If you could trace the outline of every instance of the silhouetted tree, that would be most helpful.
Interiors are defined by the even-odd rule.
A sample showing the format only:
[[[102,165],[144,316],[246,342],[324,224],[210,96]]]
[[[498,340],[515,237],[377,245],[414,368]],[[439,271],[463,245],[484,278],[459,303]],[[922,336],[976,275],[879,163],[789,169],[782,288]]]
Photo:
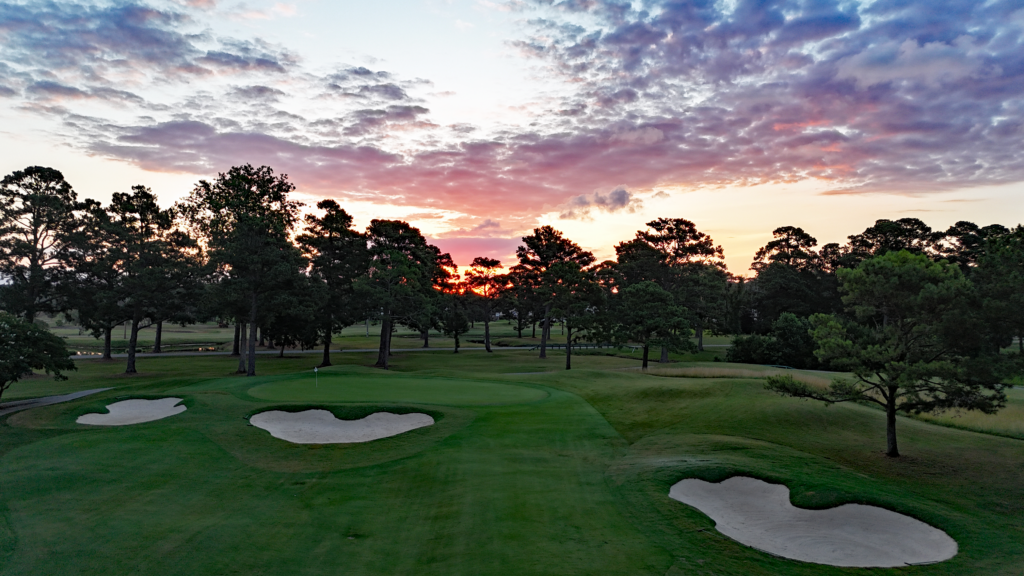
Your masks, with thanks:
[[[156,198],[148,188],[140,185],[132,187],[132,193],[114,193],[107,212],[109,216],[104,223],[108,254],[119,272],[118,292],[120,305],[124,308],[124,316],[130,323],[126,373],[135,373],[136,348],[138,344],[138,333],[144,321],[152,320],[156,311],[164,309],[165,303],[175,291],[189,282],[200,265],[198,244],[186,234],[174,228],[174,211],[160,209]]]
[[[69,226],[73,225],[76,205],[76,194],[60,172],[51,168],[32,166],[5,176],[0,182],[0,307],[32,322],[39,313],[53,313],[63,310],[57,285],[64,270],[63,249]]]
[[[817,244],[817,240],[801,228],[790,226],[784,226],[773,230],[774,239],[757,251],[751,269],[759,271],[768,265],[774,263],[784,264],[797,270],[819,269],[819,257],[814,248]]]
[[[1004,341],[1016,337],[1018,341],[1018,352],[1024,357],[1024,227],[1018,225],[1013,231],[987,236],[981,255],[977,257],[977,265],[973,270],[971,276],[977,286],[982,299],[988,325],[999,332]]]
[[[72,371],[77,369],[73,361],[69,360],[69,353],[63,340],[31,322],[25,321],[5,312],[0,312],[0,398],[11,385],[35,370],[43,370],[48,374],[53,374],[56,380],[67,379],[62,375],[62,371]]]
[[[446,275],[439,262],[441,254],[437,248],[428,244],[419,230],[402,221],[384,220],[372,220],[366,232],[368,244],[368,273],[356,282],[356,289],[371,310],[377,311],[381,319],[381,336],[376,366],[388,369],[392,334],[397,324],[413,320],[416,314],[421,313],[434,295],[433,287],[436,280]]]
[[[545,272],[546,283],[551,291],[551,314],[563,319],[566,333],[566,370],[571,369],[572,344],[583,339],[587,330],[593,326],[597,309],[601,303],[602,293],[593,271],[586,268],[577,261],[568,260],[553,263]]]
[[[573,262],[582,268],[591,264],[596,260],[591,252],[583,250],[580,246],[564,237],[560,232],[549,226],[543,226],[534,230],[532,234],[521,238],[524,245],[517,248],[516,252],[519,263],[513,268],[514,272],[529,280],[534,286],[539,302],[543,305],[540,357],[546,359],[546,347],[550,335],[551,313],[557,279],[548,273],[549,269],[557,263]]]
[[[650,346],[654,345],[676,350],[686,349],[690,344],[687,318],[688,312],[684,307],[678,306],[672,294],[652,281],[646,280],[627,286],[610,296],[609,315],[613,326],[612,331],[618,343],[634,342],[642,346],[642,368],[647,370]]]
[[[774,239],[758,250],[751,268],[758,273],[750,286],[750,297],[752,328],[756,333],[767,334],[781,314],[789,312],[804,318],[816,313],[834,313],[841,307],[835,270],[839,265],[842,252],[836,244],[825,245],[820,254],[814,250],[818,240],[798,227],[787,226],[774,229]]]
[[[119,265],[122,257],[110,215],[98,201],[87,200],[79,206],[80,210],[66,244],[65,252],[72,281],[61,282],[61,290],[69,305],[77,311],[79,325],[91,332],[94,337],[103,339],[102,360],[112,360],[112,329],[127,320],[127,309],[122,306],[123,280],[125,269]]]
[[[484,344],[486,352],[491,352],[490,325],[497,303],[498,296],[507,283],[506,277],[498,272],[501,265],[499,260],[483,257],[477,257],[473,260],[471,269],[466,273],[466,284],[479,295],[483,314],[484,330]]]
[[[366,272],[369,257],[364,236],[352,228],[352,217],[333,200],[327,199],[319,202],[316,207],[326,212],[320,217],[310,214],[305,217],[306,229],[297,239],[304,252],[311,261],[311,274],[323,281],[327,291],[322,308],[316,312],[315,319],[324,347],[324,353],[320,367],[331,366],[330,349],[332,334],[365,318],[365,312],[358,304],[355,291],[355,281]]]
[[[870,257],[903,250],[916,254],[925,254],[930,256],[934,254],[938,238],[931,228],[917,218],[905,218],[897,220],[880,219],[860,234],[849,236],[848,250],[842,265],[852,269],[861,261]]]
[[[523,268],[513,267],[506,276],[507,284],[500,292],[501,305],[515,323],[515,328],[519,338],[523,337],[523,331],[534,319],[533,310],[537,307],[535,303],[537,296],[534,283],[530,273]]]
[[[1000,225],[993,225],[982,227],[968,221],[959,221],[944,232],[936,235],[935,248],[938,256],[960,266],[962,272],[968,275],[981,257],[985,254],[987,241],[1009,234],[1010,230]]]
[[[200,180],[187,199],[180,204],[180,209],[195,231],[206,240],[210,258],[226,275],[225,279],[240,296],[248,307],[248,358],[247,375],[256,375],[255,363],[256,333],[262,300],[290,278],[294,271],[306,268],[306,262],[290,240],[302,204],[287,197],[295,188],[285,175],[276,176],[270,167],[255,168],[249,164],[232,168],[212,182]]]
[[[634,240],[616,247],[619,258],[619,267],[628,280],[631,275],[639,280],[652,280],[673,294],[677,303],[688,309],[691,315],[691,327],[695,329],[698,340],[698,349],[703,349],[703,335],[705,330],[717,326],[724,326],[725,298],[727,291],[727,277],[723,249],[715,244],[710,236],[698,230],[693,222],[679,218],[660,218],[647,223],[648,230],[637,232]],[[662,345],[660,362],[668,362],[669,347]]]

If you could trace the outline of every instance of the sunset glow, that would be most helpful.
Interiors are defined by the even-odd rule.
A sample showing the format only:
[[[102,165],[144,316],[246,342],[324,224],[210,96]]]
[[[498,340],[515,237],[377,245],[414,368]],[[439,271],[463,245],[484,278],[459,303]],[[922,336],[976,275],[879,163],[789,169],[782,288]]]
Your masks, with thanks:
[[[881,218],[918,217],[937,230],[962,220],[1013,226],[1024,220],[1024,10],[1015,2],[922,1],[660,2],[509,0],[401,0],[367,3],[188,0],[129,2],[0,2],[0,168],[5,174],[32,164],[59,168],[81,196],[107,201],[112,193],[145,183],[168,205],[188,193],[194,183],[240,164],[268,165],[292,178],[308,205],[333,196],[364,226],[373,218],[406,218],[464,267],[476,255],[511,262],[521,235],[549,223],[603,259],[653,217],[687,217],[724,246],[730,272],[746,275],[752,256],[778,226],[800,226],[823,242],[841,242]]]

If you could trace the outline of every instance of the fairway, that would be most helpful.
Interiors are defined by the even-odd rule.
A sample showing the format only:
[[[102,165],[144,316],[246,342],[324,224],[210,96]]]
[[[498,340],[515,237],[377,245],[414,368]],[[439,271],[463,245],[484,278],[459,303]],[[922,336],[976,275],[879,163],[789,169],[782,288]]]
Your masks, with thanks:
[[[316,377],[311,373],[273,377],[271,381],[254,386],[247,391],[249,395],[263,400],[305,402],[401,402],[460,406],[512,404],[537,401],[547,397],[547,392],[532,387],[456,378],[430,377],[390,373],[378,370],[332,368],[323,370]]]
[[[372,357],[345,356],[341,365],[312,374],[313,357],[268,361],[262,377],[229,376],[233,358],[195,360],[190,375],[175,358],[143,359],[143,375],[124,379],[113,364],[87,364],[64,385],[68,390],[112,386],[116,388],[74,401],[20,412],[0,420],[0,575],[59,574],[219,575],[224,574],[468,575],[549,574],[797,576],[851,574],[847,569],[777,558],[724,537],[704,513],[668,497],[670,488],[685,477],[717,482],[739,474],[786,486],[796,507],[824,511],[849,502],[881,507],[941,529],[956,541],[960,552],[946,562],[897,570],[856,570],[856,574],[1016,575],[1024,561],[1024,442],[900,417],[905,458],[884,458],[884,413],[861,405],[824,406],[769,394],[756,377],[656,377],[628,370],[632,360],[580,354],[572,371],[549,370],[556,358],[544,361],[525,351],[492,355],[417,354],[399,359],[400,372],[367,368]],[[428,414],[436,423],[364,444],[292,444],[248,423],[249,416],[271,410],[297,411],[322,408],[349,422],[380,412]],[[182,398],[187,410],[165,419],[119,427],[82,426],[75,418],[128,398]],[[722,364],[723,375],[745,367]]]

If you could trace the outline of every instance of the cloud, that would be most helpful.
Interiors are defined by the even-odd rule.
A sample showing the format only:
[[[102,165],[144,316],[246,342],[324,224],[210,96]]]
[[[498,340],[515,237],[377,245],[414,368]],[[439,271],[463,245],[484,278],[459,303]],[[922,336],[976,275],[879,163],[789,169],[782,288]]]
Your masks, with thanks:
[[[596,192],[589,196],[585,195],[575,196],[567,202],[559,216],[562,219],[578,219],[588,217],[594,208],[609,213],[624,211],[632,213],[641,206],[641,201],[635,197],[623,187],[618,187],[606,195]]]
[[[512,231],[502,228],[501,223],[490,218],[485,218],[477,224],[468,228],[459,228],[435,235],[439,238],[452,238],[471,237],[475,238],[488,237],[507,237],[512,235]]]
[[[99,5],[44,2],[17,4],[0,1],[0,94],[39,114],[61,119],[79,149],[153,170],[210,174],[244,162],[267,164],[290,175],[307,193],[462,213],[467,221],[445,238],[513,237],[512,230],[482,226],[494,217],[513,229],[553,209],[567,218],[584,218],[596,211],[627,212],[640,205],[635,191],[670,187],[691,189],[819,179],[832,195],[877,192],[926,194],[947,189],[1024,181],[1024,24],[1014,3],[959,0],[864,2],[829,0],[746,0],[701,2],[582,0],[494,3],[520,13],[527,32],[510,43],[560,83],[558,93],[530,107],[531,123],[490,127],[458,123],[437,127],[423,93],[442,94],[427,81],[340,62],[329,74],[305,70],[301,59],[285,48],[254,38],[216,38],[202,23],[213,2],[152,6],[129,2]],[[99,100],[111,104],[106,117],[91,106]],[[78,108],[88,99],[88,115]]]
[[[385,101],[393,102],[411,99],[407,91],[421,82],[412,81],[399,82],[389,73],[385,71],[373,71],[363,67],[352,67],[327,75],[324,79],[326,88],[329,95],[357,99]]]
[[[222,73],[281,72],[295,63],[294,55],[259,40],[216,39],[209,36],[188,12],[157,8],[144,4],[129,2],[104,5],[46,2],[23,4],[0,2],[0,60],[17,69],[40,74],[66,74],[116,85],[119,78],[140,82],[142,77],[165,81],[172,78]]]
[[[245,3],[236,6],[228,13],[230,17],[243,20],[270,20],[279,17],[290,17],[296,15],[298,11],[297,5],[293,4],[277,3],[269,9],[265,10],[250,9]]]
[[[908,39],[899,44],[892,42],[876,46],[838,61],[836,80],[853,79],[861,89],[887,82],[919,82],[933,86],[959,81],[977,74],[985,67],[983,56],[973,49],[973,39],[964,35],[952,43],[934,42],[919,45],[916,40]]]
[[[530,20],[531,36],[513,42],[523,53],[547,63],[549,73],[571,82],[578,90],[549,112],[548,131],[553,138],[560,128],[572,138],[604,132],[614,124],[630,124],[611,136],[611,143],[639,146],[662,161],[659,165],[589,145],[595,153],[616,157],[621,175],[615,179],[634,188],[671,184],[699,187],[819,179],[833,183],[833,192],[917,192],[1024,180],[1024,154],[1011,143],[1021,135],[1024,85],[1024,27],[1012,4],[958,1],[846,2],[827,0],[784,0],[690,3],[651,1],[634,11],[633,4],[599,0],[554,2],[535,1],[548,15]]]
[[[349,123],[344,129],[344,134],[351,136],[361,136],[391,127],[400,126],[424,128],[432,128],[437,126],[420,119],[430,111],[420,106],[412,106],[400,105],[398,106],[391,106],[381,109],[364,109],[355,111],[344,119]]]
[[[285,96],[285,92],[278,89],[262,85],[251,85],[249,86],[236,87],[230,90],[229,96],[239,100],[269,102],[274,102]]]
[[[131,92],[103,87],[81,89],[51,81],[39,81],[31,84],[27,87],[26,92],[40,99],[51,101],[76,100],[83,99],[99,99],[113,101],[129,102],[138,104],[145,103],[141,97]]]

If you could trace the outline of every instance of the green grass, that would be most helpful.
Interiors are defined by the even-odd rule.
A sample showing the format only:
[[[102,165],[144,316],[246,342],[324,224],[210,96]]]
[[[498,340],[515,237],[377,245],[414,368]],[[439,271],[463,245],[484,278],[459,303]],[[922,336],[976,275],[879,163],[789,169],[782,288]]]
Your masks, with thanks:
[[[124,377],[122,363],[84,362],[66,383],[35,379],[16,384],[11,393],[19,397],[107,386],[115,389],[73,402],[20,412],[0,420],[0,574],[628,574],[804,575],[809,574],[1020,574],[1024,559],[1024,451],[1023,441],[899,418],[902,459],[884,458],[884,417],[878,410],[856,405],[825,406],[766,393],[758,377],[668,377],[639,373],[635,359],[601,355],[577,355],[572,372],[563,371],[560,353],[542,361],[530,352],[506,351],[492,354],[396,353],[391,373],[368,368],[374,354],[335,355],[336,367],[321,372],[319,388],[311,383],[316,356],[260,360],[258,378],[231,375],[237,362],[229,357],[139,359],[140,376]],[[744,547],[716,533],[708,517],[667,497],[669,486],[685,476],[716,480],[741,473],[789,485],[795,504],[818,509],[852,501],[875,504],[917,517],[947,531],[960,544],[960,553],[947,563],[894,570],[840,569],[788,561]],[[377,410],[420,411],[434,415],[436,425],[363,445],[292,445],[248,424],[245,417],[267,409],[295,410],[322,405],[342,418],[357,418]],[[121,428],[83,428],[74,419],[120,398],[172,396],[185,398],[186,412],[164,420]],[[763,368],[715,363],[694,364],[694,368],[765,372]]]
[[[275,401],[334,402],[396,402],[442,404],[458,406],[510,404],[536,401],[546,397],[547,393],[536,388],[483,381],[440,377],[420,377],[397,373],[387,373],[370,368],[350,367],[335,367],[322,370],[316,378],[312,373],[270,378],[268,382],[254,386],[247,393],[256,399]]]

